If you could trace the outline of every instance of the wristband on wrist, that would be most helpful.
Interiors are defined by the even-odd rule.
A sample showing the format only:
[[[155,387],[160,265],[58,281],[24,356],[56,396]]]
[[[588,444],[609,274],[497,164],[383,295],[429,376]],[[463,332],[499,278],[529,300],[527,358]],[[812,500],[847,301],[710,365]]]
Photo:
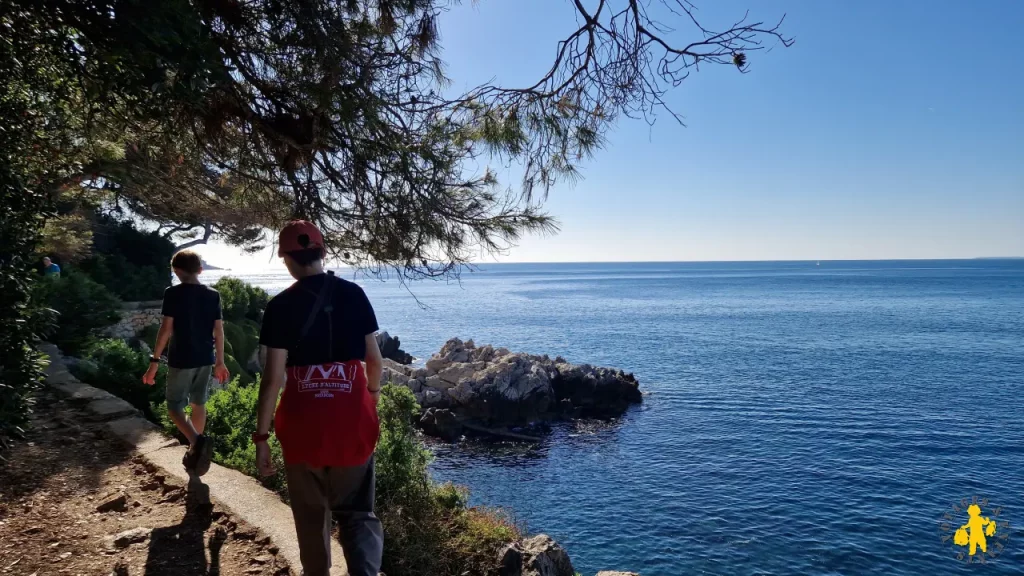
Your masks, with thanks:
[[[255,445],[262,442],[268,442],[270,435],[269,433],[263,434],[252,433],[252,440]]]
[[[163,363],[163,362],[162,358],[155,356],[151,356],[150,358],[150,362],[151,364],[155,363],[158,364]]]

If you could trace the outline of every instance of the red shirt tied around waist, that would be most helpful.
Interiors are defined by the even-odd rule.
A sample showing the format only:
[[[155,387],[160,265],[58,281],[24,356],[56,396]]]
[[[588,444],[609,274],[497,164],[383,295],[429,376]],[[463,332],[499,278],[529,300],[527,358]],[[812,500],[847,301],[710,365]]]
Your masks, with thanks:
[[[379,433],[379,425],[375,401],[368,391],[364,368],[358,360],[351,361],[288,367],[285,389],[277,409],[275,419],[276,434],[281,444],[285,461],[290,464],[305,464],[312,467],[355,466],[365,463],[374,452]]]

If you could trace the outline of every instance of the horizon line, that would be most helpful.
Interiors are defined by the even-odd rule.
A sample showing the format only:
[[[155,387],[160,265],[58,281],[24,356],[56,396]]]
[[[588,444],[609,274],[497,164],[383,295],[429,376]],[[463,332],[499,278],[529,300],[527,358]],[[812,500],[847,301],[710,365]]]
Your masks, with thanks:
[[[914,262],[1004,260],[1024,260],[1024,256],[977,256],[975,257],[918,258],[842,258],[820,259],[773,259],[751,260],[636,260],[628,261],[606,260],[580,261],[522,261],[500,262],[470,262],[463,266],[476,267],[488,265],[506,265],[511,264],[518,265],[571,264],[694,264],[735,263],[784,263],[859,262]],[[250,270],[249,273],[256,273],[278,269],[268,268]],[[325,266],[325,268],[335,269],[354,268],[350,266]],[[235,272],[232,268],[218,267],[216,271]]]

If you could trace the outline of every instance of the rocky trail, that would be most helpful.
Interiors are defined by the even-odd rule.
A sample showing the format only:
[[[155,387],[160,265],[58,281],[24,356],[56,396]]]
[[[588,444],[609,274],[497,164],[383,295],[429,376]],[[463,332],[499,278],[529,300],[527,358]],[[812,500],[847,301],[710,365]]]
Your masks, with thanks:
[[[183,575],[264,576],[289,574],[289,567],[269,538],[210,501],[208,487],[194,480],[189,487],[164,476],[138,456],[72,403],[49,390],[38,394],[31,430],[4,456],[6,463],[0,463],[0,575],[42,576],[47,575]]]

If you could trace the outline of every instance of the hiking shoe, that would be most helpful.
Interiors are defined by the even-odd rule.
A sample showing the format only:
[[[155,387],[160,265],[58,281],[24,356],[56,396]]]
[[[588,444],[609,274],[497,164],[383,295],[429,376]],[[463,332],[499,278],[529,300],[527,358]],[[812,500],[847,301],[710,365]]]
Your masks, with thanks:
[[[194,446],[195,452],[195,456],[193,462],[193,468],[196,475],[201,476],[205,475],[209,470],[211,463],[214,445],[213,444],[213,439],[204,434],[198,437]]]
[[[189,474],[195,474],[196,463],[198,452],[195,444],[189,446],[182,459],[182,465]]]

